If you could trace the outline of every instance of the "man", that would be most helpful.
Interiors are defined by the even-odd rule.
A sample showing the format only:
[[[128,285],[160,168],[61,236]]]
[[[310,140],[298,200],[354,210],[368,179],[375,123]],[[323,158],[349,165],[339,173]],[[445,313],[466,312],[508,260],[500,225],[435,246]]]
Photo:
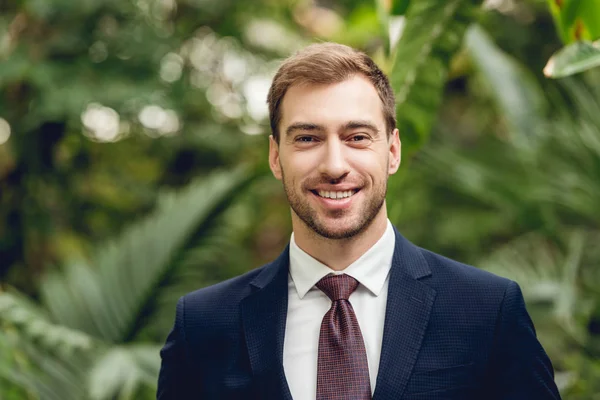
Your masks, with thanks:
[[[385,196],[388,176],[396,172],[400,163],[400,141],[395,118],[394,95],[386,77],[369,57],[346,46],[326,43],[309,46],[285,61],[276,74],[268,97],[272,134],[270,138],[269,165],[275,177],[281,181],[291,207],[293,232],[290,243],[277,260],[239,277],[189,294],[178,301],[175,325],[161,353],[162,364],[158,386],[158,399],[457,399],[559,399],[550,362],[536,336],[517,283],[459,263],[420,248],[405,240],[387,219]]]

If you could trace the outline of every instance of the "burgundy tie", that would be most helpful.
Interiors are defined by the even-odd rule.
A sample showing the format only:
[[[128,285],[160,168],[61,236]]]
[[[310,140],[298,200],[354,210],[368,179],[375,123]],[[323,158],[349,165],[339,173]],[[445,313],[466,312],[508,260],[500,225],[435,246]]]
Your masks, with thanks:
[[[317,380],[317,400],[356,400],[371,399],[371,393],[367,355],[359,325],[353,310],[352,306],[348,300],[350,295],[358,287],[358,281],[348,275],[330,275],[321,279],[316,285],[321,290],[332,300],[332,306],[323,318],[320,331],[318,357]]]

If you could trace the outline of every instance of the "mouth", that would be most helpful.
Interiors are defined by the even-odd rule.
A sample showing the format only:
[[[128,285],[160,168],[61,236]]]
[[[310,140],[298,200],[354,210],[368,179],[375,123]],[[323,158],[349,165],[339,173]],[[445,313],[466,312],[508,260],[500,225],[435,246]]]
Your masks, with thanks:
[[[350,189],[352,190],[340,191],[333,191],[315,190],[311,190],[312,193],[321,198],[332,200],[343,200],[349,198],[353,196],[361,190],[359,189]]]

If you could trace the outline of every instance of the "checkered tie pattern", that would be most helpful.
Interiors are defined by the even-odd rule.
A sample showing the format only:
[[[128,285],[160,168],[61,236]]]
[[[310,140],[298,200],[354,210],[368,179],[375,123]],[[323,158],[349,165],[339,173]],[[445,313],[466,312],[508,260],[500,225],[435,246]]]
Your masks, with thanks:
[[[317,400],[358,400],[371,399],[371,393],[367,355],[361,331],[352,306],[348,300],[350,295],[358,286],[358,281],[351,276],[343,274],[344,275],[329,275],[321,279],[316,285],[321,290],[332,300],[332,306],[323,318],[320,331],[318,355],[317,380]]]

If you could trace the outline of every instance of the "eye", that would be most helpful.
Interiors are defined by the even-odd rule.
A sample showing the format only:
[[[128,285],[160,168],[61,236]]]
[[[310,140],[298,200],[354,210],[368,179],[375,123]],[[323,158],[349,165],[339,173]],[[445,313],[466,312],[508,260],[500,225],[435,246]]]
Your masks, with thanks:
[[[309,143],[314,141],[314,138],[310,136],[300,136],[295,139],[296,142],[307,143]]]
[[[370,138],[368,135],[364,134],[357,134],[349,138],[349,141],[353,143],[361,144],[365,144],[369,142]]]

